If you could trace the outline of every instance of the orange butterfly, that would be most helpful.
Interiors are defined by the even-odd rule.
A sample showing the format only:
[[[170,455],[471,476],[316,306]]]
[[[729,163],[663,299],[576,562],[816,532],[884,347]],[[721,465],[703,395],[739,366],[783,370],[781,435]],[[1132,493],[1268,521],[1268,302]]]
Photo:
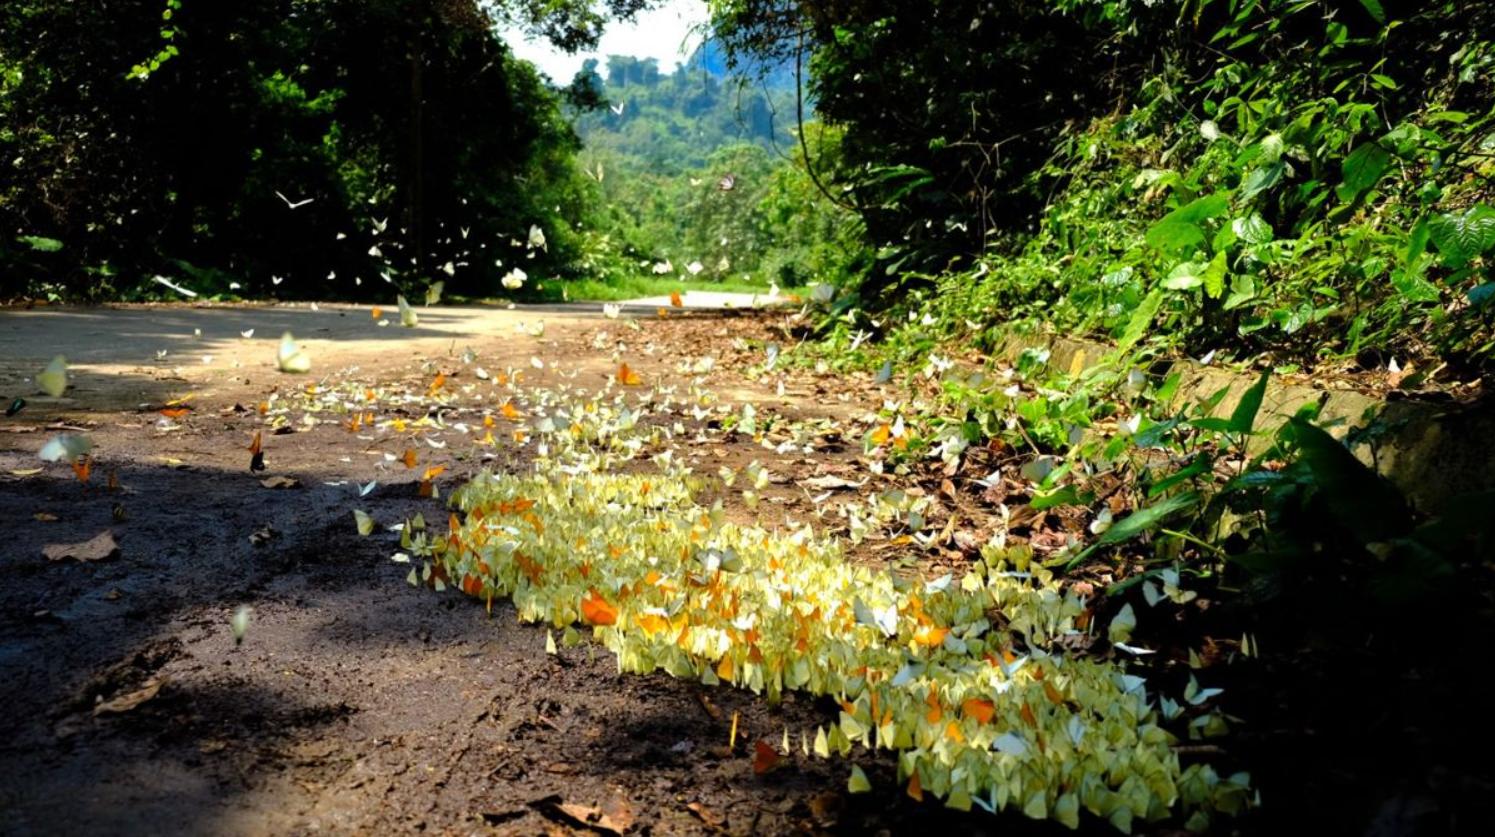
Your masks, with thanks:
[[[589,623],[595,625],[614,625],[617,620],[618,612],[617,608],[610,604],[599,595],[595,589],[589,589],[581,602],[581,612],[584,619]]]
[[[380,319],[383,313],[382,309],[378,306],[374,306],[371,310],[371,318],[375,320]]]
[[[753,770],[756,775],[766,774],[778,766],[781,758],[779,753],[770,745],[760,738],[755,743],[754,747]]]
[[[670,302],[672,307],[681,308],[683,307],[683,300],[681,294],[677,291],[672,291],[670,295]]]
[[[621,384],[629,386],[636,386],[642,384],[642,379],[640,375],[629,367],[626,363],[622,363],[617,374],[617,379]]]
[[[400,460],[408,468],[414,468],[417,463],[417,455],[415,450],[411,448],[407,448]]]
[[[90,481],[92,460],[86,455],[80,457],[72,463],[72,467],[79,482],[86,485]]]

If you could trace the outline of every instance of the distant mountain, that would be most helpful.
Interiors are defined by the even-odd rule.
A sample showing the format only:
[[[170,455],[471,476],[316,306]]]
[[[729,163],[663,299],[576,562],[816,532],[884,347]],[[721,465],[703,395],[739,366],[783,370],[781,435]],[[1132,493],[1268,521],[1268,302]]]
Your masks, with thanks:
[[[599,109],[576,114],[576,128],[588,150],[621,158],[617,162],[662,174],[674,174],[700,168],[720,149],[745,143],[776,153],[793,143],[795,122],[795,96],[792,70],[774,71],[762,77],[731,75],[720,46],[708,41],[686,62],[665,73],[656,60],[614,55],[602,62],[591,60],[583,67],[582,76],[590,74],[592,87],[607,105]]]

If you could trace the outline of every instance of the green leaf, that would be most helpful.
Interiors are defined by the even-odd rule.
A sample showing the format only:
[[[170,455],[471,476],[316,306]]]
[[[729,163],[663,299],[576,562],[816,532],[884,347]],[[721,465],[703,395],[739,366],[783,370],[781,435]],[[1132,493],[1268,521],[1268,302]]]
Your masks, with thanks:
[[[1217,252],[1201,276],[1205,293],[1211,298],[1217,298],[1224,292],[1224,281],[1227,268],[1225,251]]]
[[[1177,252],[1205,241],[1205,235],[1200,225],[1204,222],[1223,214],[1229,207],[1229,197],[1227,193],[1216,193],[1195,200],[1169,213],[1149,228],[1145,238],[1148,245],[1165,252]]]
[[[1286,170],[1286,164],[1280,160],[1269,165],[1252,171],[1241,184],[1242,196],[1243,200],[1249,200],[1262,192],[1272,188],[1280,182]]]
[[[1197,492],[1187,491],[1170,497],[1158,503],[1139,510],[1112,525],[1097,541],[1098,546],[1110,545],[1126,541],[1156,528],[1176,513],[1195,507],[1201,498]]]
[[[1406,533],[1412,528],[1410,514],[1401,494],[1377,473],[1359,461],[1346,447],[1324,430],[1296,416],[1289,420],[1293,437],[1299,448],[1300,456],[1313,476],[1318,493],[1333,520],[1363,543],[1383,542]]]
[[[1343,183],[1336,189],[1336,193],[1341,201],[1347,203],[1352,201],[1362,193],[1372,188],[1381,178],[1389,167],[1391,156],[1387,150],[1377,143],[1372,142],[1361,145],[1345,157],[1341,165]]]
[[[1176,265],[1162,283],[1162,287],[1172,290],[1191,290],[1205,284],[1201,275],[1207,266],[1197,262],[1185,262]]]
[[[1263,371],[1257,382],[1244,392],[1232,413],[1229,423],[1231,432],[1243,435],[1251,434],[1254,424],[1262,404],[1270,375],[1270,369]]]
[[[1161,289],[1154,289],[1138,306],[1133,312],[1131,318],[1118,341],[1118,348],[1123,351],[1129,348],[1141,339],[1159,310],[1164,299],[1164,295]]]
[[[1247,217],[1234,219],[1232,223],[1232,228],[1238,238],[1250,244],[1263,244],[1273,240],[1274,234],[1270,224],[1257,213],[1253,213]]]
[[[56,239],[38,236],[23,235],[19,237],[19,241],[29,246],[32,250],[40,252],[55,252],[60,251],[63,247],[63,242]]]
[[[1480,203],[1461,212],[1447,213],[1433,217],[1428,221],[1430,237],[1444,258],[1445,265],[1456,269],[1463,266],[1495,245],[1495,210]]]
[[[1369,15],[1378,23],[1384,25],[1386,22],[1386,16],[1383,8],[1379,0],[1358,0]]]
[[[1083,551],[1068,563],[1068,567],[1075,567],[1099,548],[1120,543],[1139,536],[1158,527],[1169,518],[1180,512],[1195,507],[1202,496],[1196,491],[1186,491],[1172,496],[1158,503],[1136,511],[1108,528],[1094,544]]]

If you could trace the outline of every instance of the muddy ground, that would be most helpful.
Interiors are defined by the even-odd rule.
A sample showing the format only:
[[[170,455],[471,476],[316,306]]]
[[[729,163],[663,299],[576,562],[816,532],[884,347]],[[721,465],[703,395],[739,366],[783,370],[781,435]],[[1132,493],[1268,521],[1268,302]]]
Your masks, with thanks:
[[[895,794],[847,796],[848,763],[792,757],[779,771],[754,776],[751,742],[833,719],[833,707],[793,695],[774,708],[744,692],[705,688],[665,677],[620,676],[611,655],[587,644],[547,657],[543,629],[519,625],[509,607],[408,586],[391,537],[359,538],[349,514],[359,481],[382,484],[356,504],[386,521],[415,513],[444,519],[441,501],[416,497],[415,473],[389,471],[334,424],[266,438],[267,472],[250,473],[244,448],[256,401],[290,385],[274,368],[275,339],[293,329],[322,371],[380,380],[413,379],[470,346],[493,368],[524,365],[531,356],[607,374],[611,361],[588,347],[601,327],[622,328],[599,318],[489,309],[424,311],[419,329],[376,328],[366,307],[172,308],[0,311],[0,395],[26,394],[28,406],[0,424],[0,753],[0,832],[18,834],[222,833],[592,833],[625,826],[629,833],[906,832],[934,825],[961,833],[996,831],[992,817],[948,815]],[[94,471],[86,488],[64,464],[41,467],[35,451],[61,427],[84,428],[96,442]],[[711,343],[733,320],[649,322],[654,348],[633,361],[647,375],[669,375],[671,328]],[[34,396],[27,379],[58,352],[70,359],[74,385],[62,399]],[[118,541],[118,555],[95,562],[43,558],[44,546],[81,542],[107,530]],[[756,396],[808,414],[855,407],[810,387],[780,396],[761,385]],[[157,428],[161,406],[190,393],[194,411],[168,433]],[[244,642],[236,646],[229,619],[243,604],[253,608]],[[754,383],[724,374],[719,389],[741,398]],[[548,329],[540,339],[514,329],[543,318]],[[267,489],[261,481],[277,475],[296,480],[295,488]],[[892,763],[885,760],[867,766],[890,787]],[[736,749],[727,748],[733,714],[740,716]],[[464,462],[450,476],[453,485],[478,465]],[[1003,830],[1029,825],[1004,817]]]

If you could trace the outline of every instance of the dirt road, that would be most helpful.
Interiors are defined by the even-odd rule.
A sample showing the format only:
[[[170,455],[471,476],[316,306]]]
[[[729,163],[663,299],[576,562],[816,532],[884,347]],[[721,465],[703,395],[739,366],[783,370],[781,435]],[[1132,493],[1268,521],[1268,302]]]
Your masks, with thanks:
[[[891,794],[847,796],[848,763],[793,757],[772,774],[754,775],[751,742],[822,724],[835,708],[792,695],[776,708],[748,694],[657,677],[620,676],[610,655],[587,644],[547,656],[544,630],[518,625],[510,608],[409,586],[391,534],[360,539],[349,512],[355,502],[381,519],[444,518],[442,501],[417,496],[418,472],[395,467],[337,423],[289,421],[289,433],[265,436],[266,472],[250,473],[245,446],[265,399],[340,379],[422,388],[434,369],[458,374],[469,348],[487,370],[525,369],[536,386],[561,375],[605,377],[615,362],[599,331],[628,336],[632,362],[647,375],[667,377],[681,341],[713,347],[729,367],[728,333],[762,331],[761,320],[648,320],[638,332],[592,314],[488,309],[422,309],[419,328],[379,327],[367,307],[301,305],[257,308],[168,307],[0,312],[0,396],[24,396],[28,405],[0,424],[0,760],[0,832],[22,834],[221,833],[607,833],[655,833],[907,830],[911,822],[978,834],[997,820],[956,815]],[[44,465],[35,454],[47,438],[65,426],[87,431],[97,447],[86,487],[65,464]],[[118,555],[99,561],[47,560],[44,546],[80,542],[108,530],[118,543]],[[56,353],[67,356],[74,384],[60,399],[37,395],[29,379]],[[289,329],[312,357],[312,375],[290,380],[275,369],[275,343]],[[828,400],[810,387],[772,394],[762,385],[756,397],[824,410]],[[442,482],[450,487],[484,463],[458,457]],[[252,609],[243,645],[236,645],[229,619],[246,604]],[[191,413],[163,423],[162,406],[184,397]],[[724,373],[721,389],[752,393],[754,383]],[[875,778],[891,779],[891,761],[866,763]],[[735,750],[727,747],[733,715],[739,726]],[[265,487],[269,477],[283,477],[292,487]],[[361,499],[358,484],[380,483]]]

